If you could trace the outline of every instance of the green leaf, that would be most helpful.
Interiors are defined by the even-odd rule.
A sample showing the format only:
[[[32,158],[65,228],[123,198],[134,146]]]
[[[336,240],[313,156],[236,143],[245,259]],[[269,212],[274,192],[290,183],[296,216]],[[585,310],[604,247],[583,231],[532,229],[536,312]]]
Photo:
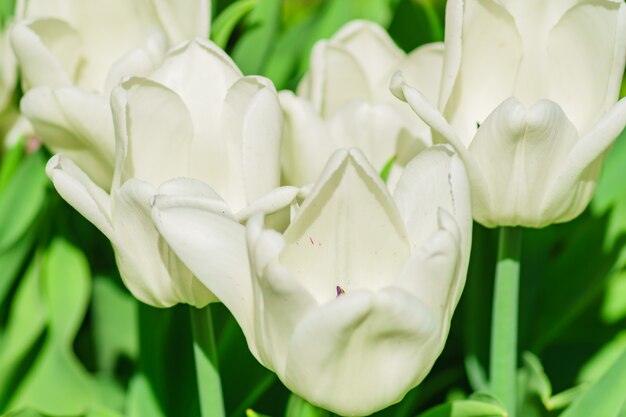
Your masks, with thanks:
[[[437,406],[419,415],[418,417],[505,417],[507,414],[505,410],[494,404],[473,400],[462,400]]]
[[[238,0],[231,4],[221,12],[212,25],[211,36],[212,39],[220,48],[225,49],[232,33],[236,25],[249,13],[256,7],[258,0]]]
[[[45,199],[47,186],[49,182],[45,174],[45,159],[41,151],[28,156],[17,168],[4,192],[0,197],[0,252],[4,251],[17,241],[28,229],[36,219],[42,208]]]
[[[263,68],[272,49],[275,43],[281,20],[282,0],[259,0],[256,6],[246,20],[246,29],[236,45],[232,53],[233,58],[244,74],[263,74]]]
[[[106,372],[113,372],[119,357],[124,355],[131,359],[135,359],[138,354],[138,330],[137,301],[124,289],[117,285],[111,278],[103,276],[96,276],[94,280],[92,304],[92,323],[96,349],[96,357],[99,369]]]
[[[539,359],[535,355],[530,352],[524,352],[522,355],[522,359],[524,367],[527,372],[528,380],[527,378],[526,387],[528,391],[537,395],[544,405],[547,404],[552,394],[552,387],[549,379],[545,373],[542,365]]]
[[[31,250],[38,233],[37,227],[32,227],[19,239],[11,246],[4,250],[0,251],[0,271],[2,271],[2,277],[0,280],[0,306],[3,306],[10,291],[20,271],[26,260],[27,256]]]
[[[263,414],[258,413],[251,409],[247,409],[246,412],[246,417],[270,417],[270,416]]]
[[[573,402],[571,406],[562,413],[559,417],[587,417],[591,416],[614,417],[618,416],[626,401],[626,397],[624,394],[626,391],[626,349],[609,370],[583,395]]]
[[[291,394],[288,401],[285,414],[285,417],[331,417],[330,413],[315,406],[314,406],[295,394]]]
[[[11,305],[5,330],[0,339],[0,382],[0,410],[2,410],[11,392],[19,381],[19,377],[16,373],[18,368],[33,347],[38,338],[42,335],[46,325],[47,313],[40,293],[41,289],[40,280],[41,271],[39,258],[35,257],[31,262],[22,278]]]
[[[56,415],[79,415],[91,406],[99,402],[96,387],[92,378],[74,354],[72,349],[73,341],[80,325],[83,321],[89,299],[91,279],[87,260],[81,251],[63,239],[57,237],[50,244],[43,263],[41,290],[43,303],[47,307],[49,318],[49,326],[45,342],[40,353],[19,386],[9,405],[9,409],[19,409],[25,407],[31,407],[41,412]]]
[[[396,156],[392,156],[387,162],[384,166],[380,173],[380,176],[382,180],[386,183],[387,181],[393,165],[396,159]]]
[[[0,195],[2,194],[8,184],[10,179],[24,156],[25,150],[24,140],[22,138],[2,156],[2,161],[0,165]]]
[[[551,397],[545,405],[547,410],[558,410],[563,408],[571,404],[574,400],[580,396],[589,388],[589,384],[582,384],[561,392]]]

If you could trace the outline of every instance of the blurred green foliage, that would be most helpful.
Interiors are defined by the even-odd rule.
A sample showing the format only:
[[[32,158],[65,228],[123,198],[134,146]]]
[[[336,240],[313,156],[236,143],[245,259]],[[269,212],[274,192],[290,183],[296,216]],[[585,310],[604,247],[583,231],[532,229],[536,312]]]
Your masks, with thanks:
[[[45,150],[29,152],[23,142],[4,152],[0,164],[0,417],[66,416],[92,417],[197,416],[199,412],[188,311],[183,306],[161,310],[145,306],[132,298],[120,280],[108,240],[58,197],[43,173],[48,154]],[[523,416],[626,417],[626,245],[626,137],[623,133],[608,156],[593,204],[583,215],[570,223],[524,232],[519,347],[524,354],[519,374]],[[214,0],[212,38],[228,51],[245,73],[269,76],[279,89],[295,87],[308,66],[308,57],[314,42],[329,36],[351,19],[370,19],[386,27],[401,48],[408,51],[424,43],[442,40],[445,2],[433,0]],[[475,225],[473,251],[467,285],[444,352],[425,381],[398,404],[376,414],[382,417],[503,416],[498,402],[481,393],[486,388],[491,302],[496,241],[495,231]],[[251,356],[239,327],[223,305],[213,305],[213,312],[227,415],[233,417],[253,416],[320,417],[331,416],[290,394],[277,379]],[[5,22],[13,12],[14,0],[0,0],[0,21]]]

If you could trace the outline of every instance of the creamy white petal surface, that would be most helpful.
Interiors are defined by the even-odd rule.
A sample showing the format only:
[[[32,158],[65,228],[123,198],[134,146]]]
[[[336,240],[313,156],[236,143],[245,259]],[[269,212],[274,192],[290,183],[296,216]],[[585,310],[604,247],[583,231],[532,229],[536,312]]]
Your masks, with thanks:
[[[256,212],[271,213],[279,211],[293,202],[299,191],[295,188],[278,189],[280,174],[279,162],[282,115],[277,94],[271,82],[263,77],[244,77],[224,52],[208,41],[197,39],[182,44],[170,52],[158,68],[139,77],[130,77],[111,91],[110,108],[101,95],[87,93],[75,87],[57,88],[40,87],[30,91],[23,104],[62,155],[58,155],[50,161],[48,173],[62,196],[106,234],[113,244],[120,273],[129,290],[144,302],[161,308],[184,302],[200,308],[217,299],[213,292],[250,273],[244,241],[244,229],[239,222]],[[195,198],[208,199],[213,223],[200,231],[212,233],[210,252],[215,254],[212,262],[203,251],[203,277],[210,274],[210,279],[197,280],[195,268],[190,269],[177,258],[178,247],[169,247],[156,227],[178,216],[177,205],[185,204]],[[116,150],[105,158],[93,152],[97,144],[88,142],[97,136],[115,136]],[[151,56],[133,53],[125,58],[127,67],[146,68]],[[95,176],[96,162],[112,160],[116,163],[109,176]],[[152,205],[169,210],[153,218]],[[112,121],[103,123],[94,115],[112,117]],[[86,167],[81,171],[73,162],[74,158]],[[86,108],[91,118],[80,116]],[[164,225],[164,233],[168,236],[172,233]],[[90,160],[96,154],[100,159]]]
[[[353,21],[341,28],[331,39],[318,42],[314,47],[311,56],[310,69],[299,86],[297,95],[284,91],[280,96],[286,120],[282,160],[284,181],[290,185],[302,186],[314,182],[327,160],[335,150],[344,147],[359,147],[363,152],[380,172],[391,161],[395,172],[401,172],[401,167],[420,150],[431,143],[430,129],[391,94],[388,89],[389,80],[395,71],[401,69],[435,101],[438,96],[443,57],[443,45],[438,43],[421,46],[407,55],[395,45],[384,29],[374,23],[363,21]],[[400,142],[413,142],[412,146],[400,146]]]
[[[591,2],[579,0],[532,1],[518,0],[452,0],[447,3],[446,24],[446,44],[439,107],[413,87],[398,72],[390,84],[393,93],[408,104],[434,130],[434,141],[448,143],[457,151],[467,167],[473,190],[473,213],[475,220],[488,227],[507,226],[544,227],[551,224],[568,221],[578,216],[589,203],[599,177],[604,156],[626,124],[625,102],[616,103],[626,60],[626,4],[618,0],[600,0]]]
[[[471,220],[468,179],[460,161],[448,147],[436,146],[423,152],[410,163],[398,183],[396,195],[392,197],[376,171],[358,149],[338,151],[332,155],[315,185],[310,189],[284,234],[265,227],[262,214],[253,215],[248,221],[246,233],[214,204],[214,190],[198,184],[195,191],[177,195],[157,194],[152,214],[159,230],[181,259],[229,308],[243,329],[251,350],[260,362],[277,373],[288,388],[314,404],[343,415],[366,415],[396,402],[425,377],[444,346],[451,317],[465,282],[471,238]],[[227,264],[242,256],[246,241],[251,271],[222,268],[223,274],[215,274],[215,263]],[[295,197],[295,189],[288,189],[273,196],[277,200]],[[218,245],[216,230],[221,228],[230,230]]]

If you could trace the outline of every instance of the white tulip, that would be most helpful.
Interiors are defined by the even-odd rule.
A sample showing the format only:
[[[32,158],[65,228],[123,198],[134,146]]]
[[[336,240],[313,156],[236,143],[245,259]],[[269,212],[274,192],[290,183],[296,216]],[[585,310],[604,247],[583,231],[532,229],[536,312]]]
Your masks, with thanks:
[[[261,198],[279,185],[280,171],[278,162],[282,119],[277,93],[269,80],[259,77],[245,77],[225,53],[208,41],[200,39],[187,42],[170,52],[161,66],[146,78],[130,78],[113,91],[111,100],[117,141],[115,176],[110,194],[98,186],[68,158],[57,154],[48,164],[47,171],[57,190],[67,201],[101,230],[112,242],[121,276],[132,293],[141,300],[151,305],[165,307],[181,302],[200,307],[216,299],[178,259],[159,235],[151,220],[151,203],[156,193],[179,193],[193,196],[192,186],[200,180],[212,185],[210,195],[220,200],[219,214],[226,218],[231,212],[245,212],[252,202],[265,211],[273,211],[274,200]],[[218,242],[229,227],[241,227],[231,214],[225,226],[214,229],[215,238]],[[225,260],[229,255],[228,247],[217,246],[214,252],[204,254]],[[238,265],[247,263],[244,258],[232,260]],[[187,176],[194,179],[168,180]]]
[[[109,104],[110,91],[127,75],[146,75],[157,65],[170,47],[182,41],[196,37],[207,38],[210,21],[210,0],[192,0],[180,3],[166,0],[19,0],[16,7],[17,23],[11,34],[13,48],[20,64],[26,93],[21,104],[22,111],[32,123],[45,145],[54,152],[62,152],[73,160],[100,186],[109,191],[115,163],[115,141]]]
[[[4,113],[9,105],[14,93],[17,82],[17,66],[15,57],[9,43],[9,39],[6,28],[2,28],[0,31],[0,114]]]
[[[394,179],[411,157],[431,143],[430,129],[396,100],[389,92],[388,83],[394,72],[400,69],[433,99],[438,95],[443,56],[443,44],[437,43],[422,46],[408,55],[397,47],[383,28],[374,23],[363,21],[353,21],[345,26],[329,40],[320,41],[315,45],[311,56],[310,71],[299,85],[297,95],[287,91],[281,92],[280,97],[286,118],[283,159],[284,178],[288,184],[301,186],[315,181],[331,154],[338,148],[359,147],[380,172],[395,155]]]
[[[471,218],[468,180],[462,163],[446,146],[438,145],[422,152],[407,165],[392,197],[376,171],[358,149],[336,151],[331,158],[283,235],[263,226],[263,215],[252,216],[246,228],[231,226],[220,244],[226,245],[235,259],[245,257],[247,244],[252,276],[245,266],[223,268],[228,281],[216,276],[214,270],[228,261],[209,256],[217,245],[212,232],[222,216],[230,216],[208,188],[203,192],[200,188],[191,196],[161,194],[155,198],[153,216],[160,232],[183,261],[228,307],[243,329],[252,352],[261,363],[275,372],[287,387],[313,404],[343,415],[365,415],[397,402],[426,376],[443,348],[452,316],[465,282],[471,239]]]
[[[450,143],[465,161],[472,185],[474,218],[487,227],[502,226],[540,227],[571,220],[580,214],[590,201],[601,170],[603,157],[626,124],[626,101],[617,101],[626,55],[626,5],[620,0],[603,0],[592,2],[577,0],[532,1],[524,0],[483,1],[471,0],[448,1],[444,69],[439,107],[444,117],[436,111],[429,101],[397,76],[392,83],[394,93],[409,103],[415,112],[437,132],[436,140]]]

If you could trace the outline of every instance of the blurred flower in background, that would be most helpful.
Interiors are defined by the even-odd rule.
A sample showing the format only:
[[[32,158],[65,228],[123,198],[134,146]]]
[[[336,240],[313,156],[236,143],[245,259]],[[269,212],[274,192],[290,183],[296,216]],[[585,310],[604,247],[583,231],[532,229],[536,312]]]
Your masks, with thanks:
[[[11,33],[11,41],[21,68],[22,80],[26,93],[21,103],[22,111],[29,120],[45,145],[53,152],[62,152],[88,174],[96,184],[108,191],[113,175],[115,144],[109,101],[110,91],[127,75],[145,75],[158,64],[167,50],[176,43],[199,36],[206,38],[209,32],[210,16],[210,0],[193,0],[179,6],[171,2],[144,0],[89,1],[71,0],[48,1],[44,0],[21,0],[16,5],[16,24]]]
[[[430,128],[394,98],[388,88],[389,79],[395,71],[401,69],[434,103],[437,99],[443,56],[443,43],[434,43],[422,46],[407,55],[397,47],[384,29],[375,23],[363,21],[353,21],[344,26],[329,40],[319,41],[313,48],[310,63],[310,69],[298,86],[297,95],[285,90],[280,95],[286,118],[282,161],[284,180],[287,184],[300,186],[313,183],[322,170],[328,159],[336,149],[355,146],[361,149],[377,170],[382,171],[389,162],[390,185],[394,185],[404,165],[418,152],[431,144]]]

